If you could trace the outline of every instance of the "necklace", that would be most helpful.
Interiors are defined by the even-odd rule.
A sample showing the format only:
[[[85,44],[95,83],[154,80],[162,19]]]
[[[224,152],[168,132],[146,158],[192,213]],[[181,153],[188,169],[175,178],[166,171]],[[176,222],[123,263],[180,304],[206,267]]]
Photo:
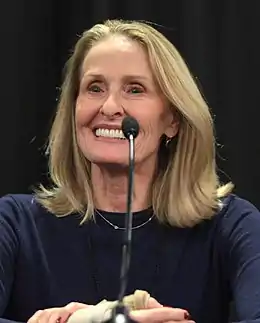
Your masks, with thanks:
[[[116,230],[125,230],[125,227],[120,227],[116,225],[115,225],[108,220],[97,210],[95,210],[98,215],[106,222]],[[146,221],[143,223],[139,225],[135,226],[132,227],[132,230],[137,229],[142,227],[148,223],[154,218],[155,214],[153,213],[151,217]]]

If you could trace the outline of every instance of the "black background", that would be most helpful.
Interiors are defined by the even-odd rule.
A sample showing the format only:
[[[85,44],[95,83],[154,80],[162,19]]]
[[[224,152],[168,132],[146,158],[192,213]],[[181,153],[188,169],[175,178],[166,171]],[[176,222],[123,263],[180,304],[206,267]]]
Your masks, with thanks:
[[[236,192],[260,207],[258,188],[260,177],[259,111],[260,87],[259,77],[260,73],[260,0],[163,0],[159,1],[145,0],[98,0],[69,0],[65,1],[51,0],[10,0],[0,2],[1,49],[0,54],[1,83],[0,90],[0,196],[9,193],[26,193],[35,185],[41,181],[45,181],[47,166],[43,148],[55,110],[61,79],[62,68],[79,35],[94,24],[108,18],[136,19],[147,20],[164,26],[158,27],[176,46],[184,57],[197,81],[215,116],[218,144],[218,163],[222,180],[232,180],[236,186]]]

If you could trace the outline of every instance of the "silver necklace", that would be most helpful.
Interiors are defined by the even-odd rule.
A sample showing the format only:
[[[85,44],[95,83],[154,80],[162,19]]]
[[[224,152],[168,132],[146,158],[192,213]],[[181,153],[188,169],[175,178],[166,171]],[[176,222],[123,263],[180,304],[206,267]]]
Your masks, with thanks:
[[[125,230],[125,227],[120,227],[116,225],[115,225],[108,220],[97,210],[95,210],[98,215],[106,222],[116,230]],[[146,221],[143,223],[139,225],[135,226],[132,227],[132,230],[137,229],[142,227],[148,223],[154,218],[155,214],[153,213],[151,217]]]

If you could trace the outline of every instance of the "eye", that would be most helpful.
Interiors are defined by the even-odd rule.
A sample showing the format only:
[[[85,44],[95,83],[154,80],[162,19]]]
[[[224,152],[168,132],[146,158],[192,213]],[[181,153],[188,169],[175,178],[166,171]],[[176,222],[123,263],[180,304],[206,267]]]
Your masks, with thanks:
[[[139,84],[131,84],[126,87],[126,92],[132,94],[139,94],[144,92],[145,90],[143,86]]]
[[[87,91],[91,93],[99,93],[104,91],[100,85],[96,83],[94,83],[90,84],[87,88]]]

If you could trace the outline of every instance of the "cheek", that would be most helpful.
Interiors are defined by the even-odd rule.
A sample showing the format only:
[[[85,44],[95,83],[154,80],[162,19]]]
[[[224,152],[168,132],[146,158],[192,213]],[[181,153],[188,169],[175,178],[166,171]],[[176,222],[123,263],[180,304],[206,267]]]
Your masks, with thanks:
[[[155,113],[156,114],[151,114],[145,118],[141,120],[140,121],[140,125],[141,129],[140,134],[140,144],[144,150],[150,150],[154,151],[158,145],[163,132],[162,123],[159,118],[159,115]]]
[[[90,133],[90,129],[89,126],[91,122],[92,118],[90,112],[91,112],[84,104],[77,102],[75,109],[75,125],[76,139],[79,147],[83,154],[85,155],[86,147],[86,138],[89,138]]]
[[[163,110],[160,116],[160,127],[163,134],[170,126],[173,122],[173,115],[172,111],[171,111],[167,109],[167,111],[165,108],[164,112]]]
[[[83,109],[79,109],[76,105],[75,114],[75,121],[76,127],[77,129],[84,125],[84,120],[86,120],[85,111]]]
[[[159,139],[164,132],[166,123],[165,113],[160,111],[154,111],[154,112],[149,115],[149,117],[147,114],[146,118],[143,119],[143,123],[145,130],[145,131],[149,137],[158,138]]]
[[[91,122],[91,121],[95,116],[97,112],[97,109],[93,108],[94,107],[83,99],[79,98],[77,99],[75,110],[75,120],[76,128],[78,129],[82,127],[87,127]]]

